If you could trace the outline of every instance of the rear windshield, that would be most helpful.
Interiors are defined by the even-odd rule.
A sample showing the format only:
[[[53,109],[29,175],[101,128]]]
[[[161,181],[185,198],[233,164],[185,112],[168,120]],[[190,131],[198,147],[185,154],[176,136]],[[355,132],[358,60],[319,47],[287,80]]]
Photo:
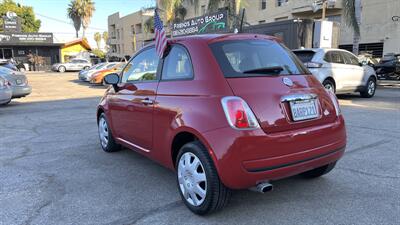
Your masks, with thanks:
[[[283,75],[308,74],[309,73],[298,59],[294,55],[291,51],[284,46],[274,41],[266,40],[241,40],[239,41],[228,41],[218,42],[210,45],[210,47],[225,77],[241,77],[260,76]]]
[[[315,53],[314,51],[309,51],[303,50],[305,51],[293,51],[294,54],[304,63],[311,62],[313,57],[314,57]]]

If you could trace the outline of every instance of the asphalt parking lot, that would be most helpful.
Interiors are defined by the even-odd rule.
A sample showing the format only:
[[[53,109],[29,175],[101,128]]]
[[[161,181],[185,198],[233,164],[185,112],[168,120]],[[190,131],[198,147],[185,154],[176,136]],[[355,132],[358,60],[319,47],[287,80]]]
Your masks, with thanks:
[[[27,75],[34,92],[29,97],[13,101],[9,106],[0,108],[0,224],[221,224],[399,224],[400,215],[400,83],[386,82],[378,89],[375,98],[365,100],[357,95],[339,96],[346,122],[348,134],[347,152],[334,171],[322,178],[311,180],[294,177],[273,183],[275,191],[263,195],[246,190],[235,191],[229,205],[221,212],[204,217],[193,215],[181,202],[176,184],[174,173],[130,150],[110,154],[102,151],[98,141],[95,113],[97,103],[104,92],[105,87],[95,87],[76,81],[76,73],[50,73],[44,74],[37,73]]]

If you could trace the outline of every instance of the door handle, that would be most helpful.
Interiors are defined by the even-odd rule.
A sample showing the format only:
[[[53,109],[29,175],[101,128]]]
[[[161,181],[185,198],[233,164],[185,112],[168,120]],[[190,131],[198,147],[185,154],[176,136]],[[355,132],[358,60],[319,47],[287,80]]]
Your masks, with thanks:
[[[150,105],[154,104],[154,101],[149,99],[150,98],[144,98],[146,99],[142,99],[141,102],[146,105]]]

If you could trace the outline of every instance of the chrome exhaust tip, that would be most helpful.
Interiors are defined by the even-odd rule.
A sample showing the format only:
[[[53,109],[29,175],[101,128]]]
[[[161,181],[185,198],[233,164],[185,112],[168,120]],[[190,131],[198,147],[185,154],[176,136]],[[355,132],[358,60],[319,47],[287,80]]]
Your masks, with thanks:
[[[267,182],[263,182],[258,184],[254,187],[250,188],[251,191],[254,191],[260,193],[265,193],[273,190],[273,185]]]

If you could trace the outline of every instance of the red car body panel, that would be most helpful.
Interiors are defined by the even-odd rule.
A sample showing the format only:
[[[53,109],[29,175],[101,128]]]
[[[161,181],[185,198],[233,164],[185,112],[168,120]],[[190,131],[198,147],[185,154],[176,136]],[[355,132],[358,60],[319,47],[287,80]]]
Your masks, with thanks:
[[[172,143],[177,134],[184,132],[191,133],[204,144],[213,160],[222,182],[229,188],[238,189],[251,187],[262,181],[271,181],[298,174],[336,161],[343,155],[346,144],[345,122],[342,116],[337,116],[331,99],[320,83],[311,75],[289,75],[294,84],[291,88],[282,83],[283,76],[274,76],[243,78],[225,78],[210,48],[209,43],[227,40],[268,39],[276,40],[270,37],[261,35],[208,35],[173,39],[169,44],[180,44],[188,50],[193,66],[194,78],[186,80],[148,82],[120,85],[120,90],[116,93],[112,87],[108,89],[99,106],[99,110],[104,111],[110,123],[111,130],[118,143],[141,153],[169,168],[174,169],[174,160],[172,156]],[[250,131],[233,129],[229,125],[221,104],[221,98],[235,95],[244,99],[252,109],[260,124],[260,128]],[[320,117],[312,120],[292,122],[287,103],[281,101],[282,96],[301,93],[314,94],[318,95]],[[153,106],[141,103],[143,99],[154,100]]]

